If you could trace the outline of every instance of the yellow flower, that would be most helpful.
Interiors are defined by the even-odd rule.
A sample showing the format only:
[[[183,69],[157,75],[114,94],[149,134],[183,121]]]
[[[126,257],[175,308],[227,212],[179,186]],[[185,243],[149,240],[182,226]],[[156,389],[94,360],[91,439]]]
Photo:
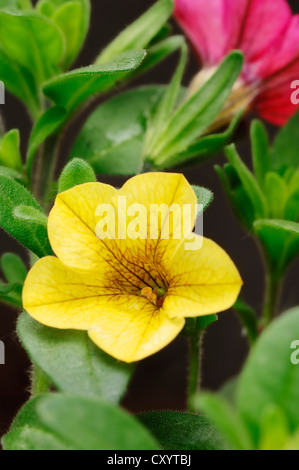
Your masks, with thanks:
[[[131,362],[142,359],[160,350],[172,341],[184,327],[186,317],[195,317],[224,311],[233,305],[239,293],[242,283],[239,273],[228,255],[215,242],[204,238],[202,249],[195,251],[185,250],[186,239],[174,240],[175,218],[173,214],[169,240],[165,239],[161,232],[170,219],[170,210],[160,221],[157,239],[143,238],[133,239],[99,239],[96,235],[96,228],[101,218],[97,215],[100,204],[112,204],[120,217],[124,216],[120,209],[120,196],[126,196],[127,206],[134,204],[143,204],[149,211],[153,204],[181,207],[185,204],[191,205],[193,227],[195,222],[196,198],[194,191],[183,176],[178,174],[150,173],[133,177],[118,191],[111,186],[99,183],[82,184],[58,195],[49,217],[48,228],[50,242],[57,257],[45,257],[38,261],[29,273],[24,286],[23,295],[24,308],[33,318],[47,326],[62,329],[87,330],[90,337],[102,350],[122,361]],[[135,217],[130,216],[125,222],[128,226]],[[147,220],[148,230],[151,221]],[[193,234],[195,240],[200,236]]]

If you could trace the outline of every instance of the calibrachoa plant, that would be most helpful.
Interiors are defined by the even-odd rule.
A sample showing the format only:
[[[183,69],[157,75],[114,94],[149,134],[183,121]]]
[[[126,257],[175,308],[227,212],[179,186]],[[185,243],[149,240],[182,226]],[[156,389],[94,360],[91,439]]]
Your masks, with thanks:
[[[100,52],[93,63],[81,68],[72,68],[88,33],[92,4],[87,0],[7,0],[0,1],[0,78],[6,89],[23,103],[33,123],[24,157],[21,151],[19,130],[2,131],[0,145],[0,226],[24,247],[24,261],[14,253],[5,253],[1,259],[0,301],[18,309],[17,335],[32,363],[30,397],[1,441],[5,450],[291,450],[299,448],[299,307],[281,313],[281,298],[288,269],[299,255],[299,167],[298,138],[299,114],[291,99],[293,82],[299,79],[299,22],[286,1],[246,0],[159,0]],[[258,313],[242,299],[243,280],[229,253],[203,235],[201,220],[213,199],[213,189],[191,186],[183,174],[183,165],[210,159],[221,151],[229,161],[215,167],[234,212],[245,230],[256,242],[265,265],[265,301]],[[131,416],[120,404],[135,370],[133,365],[165,347],[181,334],[190,344],[186,413],[165,410]],[[242,323],[251,350],[241,373],[216,394],[201,391],[201,343],[205,330],[232,306]],[[122,91],[122,86],[176,52],[179,60],[169,84],[145,86]],[[280,126],[271,140],[263,123],[255,119],[249,124],[253,164],[248,168],[235,146],[238,124],[254,108],[264,120]],[[182,83],[190,45],[182,35],[173,35],[168,24],[172,16],[180,23],[203,65],[187,89]],[[61,151],[74,121],[85,121],[73,139],[66,166]],[[126,182],[120,189],[103,183],[104,175],[125,175]]]

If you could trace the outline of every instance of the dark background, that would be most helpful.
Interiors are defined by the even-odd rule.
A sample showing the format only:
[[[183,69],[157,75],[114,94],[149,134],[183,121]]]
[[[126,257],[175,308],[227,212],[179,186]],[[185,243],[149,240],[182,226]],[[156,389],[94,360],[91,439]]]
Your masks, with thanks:
[[[244,297],[258,312],[261,308],[263,292],[263,268],[254,243],[248,234],[243,231],[234,217],[226,200],[213,167],[214,163],[223,163],[225,158],[221,155],[208,164],[195,166],[183,171],[190,183],[205,186],[213,190],[215,197],[214,202],[204,214],[204,234],[217,242],[229,253],[239,268],[245,284],[243,290]],[[185,339],[180,337],[158,354],[140,363],[124,401],[124,406],[133,412],[160,409],[184,410],[186,393],[187,359],[188,348]],[[218,322],[209,328],[204,341],[203,386],[210,389],[217,389],[227,380],[239,372],[246,357],[248,347],[240,323],[232,311],[220,315]],[[29,363],[24,352],[18,342],[15,332],[17,312],[6,306],[0,304],[0,338],[6,345],[6,365],[0,365],[0,435],[6,430],[20,406],[28,399],[29,377]],[[155,2],[151,0],[114,0],[104,1],[92,0],[92,22],[87,41],[76,66],[86,65],[92,62],[98,51],[106,45],[117,33]],[[7,96],[5,105],[1,106],[6,128],[19,128],[21,132],[23,149],[26,147],[30,126],[26,113],[21,104],[11,96]],[[174,56],[130,86],[151,83],[168,83],[178,58]],[[284,309],[299,303],[298,284],[298,267],[294,266],[289,273],[285,288],[282,305]],[[24,257],[24,251],[1,230],[0,237],[0,252],[17,251]],[[194,57],[190,57],[188,69],[185,76],[186,85],[199,68]],[[250,149],[248,140],[239,141],[239,149],[246,162],[250,163]],[[74,128],[66,141],[61,158],[62,165],[74,135]],[[99,180],[119,184],[123,181],[118,178],[99,176]],[[294,12],[299,12],[298,0],[289,1]],[[247,132],[250,118],[243,125]],[[272,134],[276,132],[276,128],[269,128]],[[178,29],[174,24],[174,31]]]

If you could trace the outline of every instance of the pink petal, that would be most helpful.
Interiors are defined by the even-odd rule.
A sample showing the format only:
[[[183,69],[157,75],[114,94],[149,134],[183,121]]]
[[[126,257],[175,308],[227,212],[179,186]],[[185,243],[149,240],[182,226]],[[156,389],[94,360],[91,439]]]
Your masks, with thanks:
[[[213,65],[219,63],[230,50],[234,49],[239,37],[244,13],[248,0],[175,0],[175,10],[174,15],[184,31],[191,41],[198,55],[203,61],[205,65]]]
[[[269,77],[274,74],[278,75],[280,70],[285,76],[284,80],[287,80],[286,67],[289,71],[288,74],[291,79],[299,78],[299,15],[294,15],[291,20],[288,28],[286,32],[282,37],[280,35],[256,66],[257,71],[260,77],[265,78]],[[296,69],[292,70],[289,66],[296,61],[298,61]],[[295,78],[291,76],[295,74]]]
[[[286,0],[248,0],[246,18],[238,46],[244,52],[245,58],[245,66],[243,75],[249,81],[256,79],[259,68],[255,63],[268,58],[273,60],[273,54],[278,41],[281,41],[290,24],[292,17],[292,12]]]
[[[297,105],[292,104],[291,99],[291,95],[292,91],[289,82],[289,86],[287,86],[271,89],[264,93],[259,97],[255,107],[258,112],[262,118],[273,124],[280,126],[284,125],[289,119],[289,118],[299,110],[299,104]]]

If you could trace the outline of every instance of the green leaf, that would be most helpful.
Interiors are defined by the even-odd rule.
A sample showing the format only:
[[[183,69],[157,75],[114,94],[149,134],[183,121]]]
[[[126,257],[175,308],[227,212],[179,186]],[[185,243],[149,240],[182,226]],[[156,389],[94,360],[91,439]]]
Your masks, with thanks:
[[[9,58],[30,71],[34,76],[38,84],[50,77],[58,71],[58,65],[63,54],[64,47],[62,34],[53,22],[35,12],[30,12],[12,13],[0,12],[0,40],[1,48]]]
[[[50,0],[39,0],[36,4],[36,10],[45,16],[46,16],[50,18],[53,16],[55,9],[55,7],[52,1]]]
[[[71,444],[66,443],[51,430],[44,426],[39,417],[37,411],[37,406],[44,397],[43,396],[39,396],[27,402],[20,411],[14,421],[9,431],[2,439],[2,444],[5,450],[71,450]]]
[[[92,182],[96,182],[96,177],[94,172],[91,166],[87,162],[83,160],[78,158],[73,158],[66,166],[62,172],[58,184],[58,193],[68,190],[77,185]]]
[[[80,156],[85,158],[92,166],[97,173],[127,175],[133,175],[139,172],[142,166],[142,155],[144,139],[147,125],[147,121],[153,110],[163,95],[165,88],[161,87],[148,86],[135,89],[125,92],[106,102],[95,110],[87,120],[75,142],[71,154],[72,157]]]
[[[13,253],[6,253],[2,255],[0,263],[1,263],[1,268],[6,279],[10,283],[20,282],[23,283],[27,275],[27,271],[26,267],[23,262],[19,256]]]
[[[232,146],[227,147],[225,152],[228,159],[231,164],[236,172],[242,184],[244,189],[248,196],[251,201],[252,205],[254,209],[256,218],[265,218],[267,215],[267,203],[263,194],[254,176],[253,175],[242,161],[239,156],[234,145],[230,145]]]
[[[185,41],[184,37],[180,35],[174,35],[159,42],[154,44],[147,49],[147,54],[144,60],[139,68],[134,72],[133,71],[134,77],[138,72],[138,76],[139,75],[147,71],[151,68],[155,66],[171,54],[179,49]]]
[[[183,104],[176,112],[161,135],[150,158],[154,163],[159,166],[168,164],[171,165],[171,157],[186,150],[201,134],[215,118],[225,103],[231,91],[233,85],[240,73],[242,66],[243,58],[241,53],[234,51],[222,62],[216,72],[206,84],[186,101]]]
[[[96,62],[96,64],[102,64],[109,61],[118,55],[123,53],[132,49],[142,49],[146,48],[153,38],[157,35],[173,12],[174,5],[172,0],[158,0],[151,8],[117,36],[102,52]]]
[[[254,120],[251,125],[251,129],[250,129],[252,148],[252,153],[254,172],[257,180],[261,188],[263,188],[265,177],[267,173],[271,169],[271,165],[269,143],[268,135],[264,125],[260,122],[262,121]]]
[[[268,327],[263,334],[253,350],[246,364],[240,379],[237,402],[238,409],[250,430],[256,445],[259,443],[261,423],[269,406],[277,406],[283,410],[292,432],[299,428],[299,414],[298,401],[299,379],[299,366],[292,364],[291,357],[292,351],[291,346],[294,340],[299,339],[299,308],[294,308],[286,313]]]
[[[0,176],[5,176],[3,177],[15,179],[24,184],[24,179],[23,175],[9,168],[2,166],[0,166]]]
[[[139,420],[148,428],[160,444],[164,450],[225,450],[228,448],[222,438],[211,423],[205,417],[194,414],[168,411],[157,411],[138,415]]]
[[[18,8],[18,0],[0,0],[0,9],[3,10],[13,10]]]
[[[18,172],[22,172],[23,164],[22,166],[22,161],[20,153],[20,137],[18,129],[12,129],[3,136],[0,143],[0,164],[6,167],[8,167]]]
[[[193,189],[196,195],[197,199],[197,204],[203,206],[202,209],[199,209],[199,213],[200,213],[209,207],[209,205],[213,202],[214,196],[214,194],[209,189],[202,187],[194,185],[192,185],[192,189]]]
[[[18,319],[18,334],[26,351],[30,357],[46,374],[59,390],[82,396],[100,397],[110,402],[118,403],[124,394],[133,371],[133,367],[115,360],[96,347],[88,337],[86,332],[80,331],[62,331],[44,326],[34,320],[24,312]]]
[[[82,450],[158,450],[156,442],[147,430],[141,425],[137,419],[113,405],[95,399],[57,394],[48,394],[34,399],[25,405],[18,415],[9,432],[2,440],[3,445],[6,450],[28,449],[51,450],[65,449]]]
[[[39,102],[37,88],[31,71],[11,60],[7,54],[2,49],[0,44],[0,80],[5,83],[5,87],[8,91],[21,100],[34,118],[36,118],[39,112]]]
[[[259,445],[259,450],[283,450],[287,443],[288,438],[289,434],[289,429],[287,420],[283,412],[279,407],[270,405],[266,410],[262,417],[261,428],[261,437]]]
[[[253,444],[250,435],[241,419],[226,401],[220,396],[214,395],[210,393],[204,393],[198,399],[198,408],[205,412],[211,421],[227,440],[234,450],[253,450]]]
[[[280,171],[282,171],[290,167],[297,169],[299,164],[298,141],[299,116],[299,112],[297,112],[280,131],[275,139],[271,155],[271,160],[273,169]]]
[[[192,164],[198,162],[196,161],[202,162],[213,156],[221,151],[231,138],[239,122],[241,115],[237,115],[232,121],[229,126],[224,132],[217,134],[208,135],[199,139],[198,141],[192,144],[185,150],[179,153],[171,158],[171,165],[168,161],[167,168],[175,166],[184,164],[187,162]],[[161,170],[165,165],[163,163]]]
[[[41,211],[40,207],[28,190],[14,180],[0,175],[0,203],[2,208],[0,212],[0,226],[23,245],[40,257],[53,253],[52,252],[45,227],[36,224],[32,225],[31,222],[20,220],[14,217],[14,209],[20,205],[26,205],[32,207],[37,210]]]
[[[266,219],[262,220],[258,220],[254,222],[254,229],[256,233],[266,247],[273,264],[278,270],[278,274],[283,272],[290,262],[299,255],[299,223],[283,220]]]
[[[73,111],[84,101],[94,94],[108,90],[114,86],[122,78],[129,72],[137,68],[142,62],[146,54],[143,50],[130,51],[123,55],[119,56],[112,61],[101,65],[92,65],[73,70],[64,74],[56,76],[44,84],[43,89],[44,93],[59,106],[66,108],[69,114]]]
[[[266,174],[264,188],[267,199],[268,204],[270,211],[270,217],[280,219],[284,217],[284,213],[286,200],[287,196],[287,186],[284,180],[277,173],[273,172],[269,172]]]
[[[4,296],[8,294],[14,290],[18,287],[20,287],[20,283],[11,283],[7,284],[3,283],[0,280],[0,296]]]
[[[241,183],[235,170],[230,164],[227,164],[222,168],[216,164],[215,169],[217,173],[222,184],[224,190],[233,209],[239,220],[247,230],[252,230],[252,225],[255,218],[254,209],[250,199],[244,188]]]
[[[24,205],[20,205],[16,207],[15,206],[13,213],[14,217],[21,221],[28,222],[32,224],[38,224],[36,225],[44,226],[47,231],[47,225],[48,219],[46,215],[39,209],[34,208],[34,207]]]
[[[253,309],[244,302],[239,298],[236,302],[233,307],[237,313],[242,323],[245,327],[248,338],[251,344],[254,344],[258,337],[259,332],[258,329],[258,319],[256,314]]]
[[[53,106],[45,111],[40,117],[33,128],[31,133],[29,142],[28,146],[27,159],[27,174],[30,179],[35,156],[37,151],[40,146],[50,135],[59,130],[65,119],[67,114],[65,109],[61,107],[57,106]]]
[[[80,50],[84,41],[86,35],[87,29],[84,24],[85,23],[84,12],[84,8],[81,1],[70,1],[68,2],[64,2],[55,12],[53,16],[53,20],[63,33],[66,46],[65,54],[63,59],[64,67],[67,68],[73,62]]]
[[[155,146],[156,143],[167,124],[171,116],[178,99],[181,88],[181,84],[182,78],[185,68],[187,57],[187,47],[185,43],[183,43],[181,49],[181,57],[178,66],[169,86],[166,89],[164,95],[148,123],[147,132],[145,137],[144,150],[145,156],[150,155]]]

